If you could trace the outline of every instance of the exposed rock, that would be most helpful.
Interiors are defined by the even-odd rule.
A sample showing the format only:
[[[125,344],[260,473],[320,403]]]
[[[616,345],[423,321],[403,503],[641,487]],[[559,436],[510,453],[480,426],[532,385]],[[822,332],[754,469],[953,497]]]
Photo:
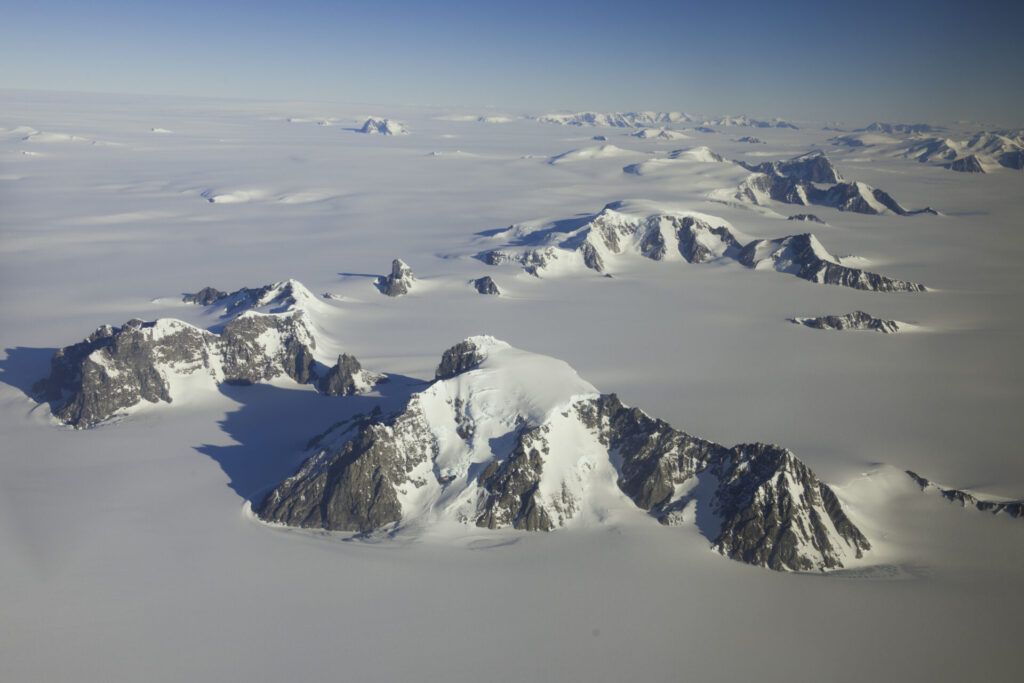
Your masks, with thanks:
[[[944,166],[948,169],[959,172],[974,173],[987,173],[978,156],[972,154],[967,156],[958,158]]]
[[[182,298],[182,302],[205,306],[209,306],[229,296],[229,294],[215,288],[207,286],[195,293],[185,293]]]
[[[821,224],[825,224],[825,221],[813,214],[800,213],[789,216],[786,220],[795,221],[811,222]]]
[[[1002,153],[998,158],[998,162],[1001,166],[1013,169],[1020,170],[1024,169],[1024,150],[1013,150]]]
[[[935,215],[936,211],[930,208],[909,211],[903,207],[888,193],[861,182],[840,182],[823,189],[813,183],[773,172],[753,174],[743,181],[732,195],[733,199],[757,205],[768,205],[772,200],[795,205],[821,205],[852,212],[875,215],[891,212],[898,215],[907,216],[925,213]]]
[[[391,271],[388,276],[382,276],[378,278],[375,284],[381,293],[391,297],[397,297],[407,294],[412,288],[415,281],[412,269],[400,259],[393,259]]]
[[[1024,518],[1024,500],[1008,501],[981,499],[972,494],[960,489],[944,488],[907,469],[906,474],[918,484],[923,491],[935,491],[950,501],[958,503],[963,507],[972,507],[980,511],[996,514],[1004,514],[1016,518]]]
[[[754,165],[741,161],[737,163],[753,172],[786,177],[801,181],[831,184],[841,182],[842,178],[824,152],[819,150],[800,155],[784,161],[769,161]]]
[[[548,114],[537,117],[538,122],[577,126],[602,126],[624,128],[643,127],[679,123],[690,120],[689,116],[680,112],[658,112],[647,111],[643,112],[581,112],[569,114]]]
[[[840,315],[831,315],[816,317],[799,317],[787,319],[791,322],[812,328],[823,330],[865,330],[874,331],[886,334],[898,333],[905,324],[892,320],[876,318],[863,311],[858,310],[848,314]]]
[[[358,360],[353,356],[344,353],[339,356],[336,364],[330,368],[324,376],[318,379],[318,387],[321,393],[332,396],[346,396],[355,394],[365,390],[368,386],[372,386],[373,382],[367,376]]]
[[[448,379],[478,367],[484,358],[474,339],[470,338],[451,347],[444,352],[440,363],[435,372],[435,379],[439,380]]]
[[[445,352],[434,383],[411,397],[403,410],[390,417],[375,415],[340,424],[311,441],[314,451],[297,473],[273,490],[255,510],[263,520],[295,526],[363,532],[448,520],[482,527],[545,531],[561,528],[585,509],[606,504],[604,497],[592,498],[596,489],[614,482],[623,496],[664,524],[685,523],[695,509],[698,526],[716,551],[730,558],[780,571],[826,570],[841,567],[870,548],[869,542],[846,515],[834,493],[788,450],[759,443],[727,448],[689,435],[622,403],[615,395],[600,395],[560,361],[516,350],[490,337],[472,337]]]
[[[488,295],[500,295],[500,291],[493,279],[489,276],[484,276],[471,281],[474,287],[478,293]]]
[[[401,123],[386,118],[372,117],[368,117],[358,131],[359,133],[384,135],[388,136],[395,135],[403,135],[408,134],[407,128]]]
[[[755,144],[767,144],[762,140],[753,136],[743,136],[735,141],[744,143]]]
[[[173,402],[174,383],[192,375],[206,376],[211,386],[219,382],[247,384],[264,381],[286,374],[302,384],[311,380],[314,342],[305,316],[300,312],[289,316],[264,315],[250,312],[229,322],[219,336],[177,320],[163,319],[148,323],[133,319],[120,328],[103,326],[82,342],[58,350],[52,359],[50,376],[34,387],[44,400],[50,401],[53,413],[59,420],[76,428],[90,427],[142,402]]]
[[[772,240],[757,240],[747,244],[737,258],[741,264],[757,269],[771,269],[817,283],[839,285],[863,290],[881,292],[922,292],[928,290],[921,284],[888,278],[884,276],[841,265],[835,257],[826,251],[814,235],[808,233]]]
[[[718,133],[718,131],[710,127],[706,126],[699,126],[694,129],[695,130],[702,133],[711,134]]]
[[[860,132],[879,132],[889,134],[914,134],[934,132],[940,129],[928,124],[920,123],[907,124],[899,123],[874,122],[862,129],[856,129]]]

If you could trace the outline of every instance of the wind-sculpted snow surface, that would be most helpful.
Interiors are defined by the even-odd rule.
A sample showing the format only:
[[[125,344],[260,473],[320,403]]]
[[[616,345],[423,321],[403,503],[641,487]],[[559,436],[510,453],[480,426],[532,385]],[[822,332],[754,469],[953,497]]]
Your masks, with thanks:
[[[515,225],[490,236],[489,240],[505,240],[504,246],[480,252],[475,257],[490,265],[516,264],[529,274],[539,277],[575,273],[588,269],[604,274],[613,269],[617,258],[629,252],[656,261],[682,261],[688,263],[704,263],[718,259],[728,259],[757,270],[769,269],[793,275],[812,282],[838,285],[870,291],[927,291],[923,285],[890,278],[843,265],[839,258],[829,253],[812,234],[792,235],[772,240],[747,240],[723,219],[702,213],[681,211],[647,213],[644,208],[621,202],[607,205],[600,213],[578,222],[530,223]]]
[[[697,509],[698,523],[715,549],[726,557],[778,570],[796,571],[837,569],[870,549],[870,543],[844,513],[836,495],[786,449],[762,444],[726,447],[693,437],[622,403],[615,395],[601,395],[563,362],[519,350],[491,337],[471,337],[445,352],[434,383],[412,396],[400,413],[348,422],[317,441],[316,450],[296,473],[273,490],[256,510],[265,521],[302,527],[363,532],[454,522],[482,527],[546,531],[604,520],[607,512],[629,501],[664,524],[684,523],[686,509]]]

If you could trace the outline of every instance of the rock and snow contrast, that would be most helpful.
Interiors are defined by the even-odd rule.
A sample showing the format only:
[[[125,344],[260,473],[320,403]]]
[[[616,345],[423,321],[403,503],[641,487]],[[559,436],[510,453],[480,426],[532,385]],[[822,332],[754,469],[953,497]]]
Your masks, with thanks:
[[[680,131],[663,128],[644,128],[631,134],[631,136],[644,140],[668,141],[685,140],[690,138],[690,136]]]
[[[872,545],[845,513],[837,495],[787,449],[764,444],[747,444],[728,448],[687,434],[622,403],[614,394],[601,394],[562,361],[517,349],[492,337],[467,338],[444,353],[433,384],[414,394],[397,414],[352,420],[317,439],[315,450],[297,472],[271,491],[255,510],[264,521],[295,526],[366,533],[455,523],[493,529],[504,527],[532,531],[601,524],[608,514],[633,504],[665,525],[679,524],[696,515],[714,550],[733,559],[777,570],[800,571],[837,569],[862,556]]]
[[[965,139],[954,139],[947,137],[930,137],[914,140],[899,152],[903,156],[924,163],[936,164],[950,170],[968,173],[989,173],[1003,168],[1021,170],[1024,153],[1024,131],[980,131]]]
[[[692,119],[687,114],[679,112],[664,112],[643,111],[639,112],[584,112],[560,114],[548,114],[536,117],[538,122],[574,126],[598,126],[623,128],[660,127],[666,125],[686,123]]]
[[[1013,518],[1024,518],[1024,500],[1004,500],[981,498],[963,489],[946,488],[935,483],[908,469],[905,473],[925,492],[936,492],[947,500],[958,503],[965,508],[969,507],[995,515],[1004,514]]]
[[[400,135],[405,135],[409,132],[404,124],[387,118],[375,117],[368,117],[358,129],[358,132],[366,134],[373,134],[389,136]]]
[[[486,295],[500,295],[500,290],[494,280],[489,276],[482,276],[471,281],[471,284],[478,293]]]
[[[286,315],[274,315],[246,312],[227,323],[218,335],[178,320],[160,319],[149,323],[134,319],[120,327],[102,326],[81,342],[58,350],[52,359],[50,375],[35,386],[38,397],[51,403],[51,410],[57,419],[76,428],[90,427],[144,403],[171,402],[199,391],[215,389],[219,383],[252,384],[287,376],[301,385],[314,379],[314,340],[307,317],[302,312]]]
[[[890,278],[844,265],[841,259],[828,252],[813,234],[801,234],[768,240],[749,240],[721,218],[697,212],[666,209],[652,213],[650,205],[643,203],[616,202],[606,206],[598,213],[567,226],[565,221],[540,221],[513,225],[486,238],[490,241],[505,242],[502,246],[478,252],[475,257],[490,265],[516,264],[532,276],[548,277],[592,271],[603,274],[613,271],[617,260],[630,253],[655,261],[702,263],[720,259],[733,261],[756,270],[772,270],[793,275],[811,282],[836,285],[876,292],[926,292],[925,285]]]
[[[929,207],[916,210],[907,210],[885,191],[857,181],[845,182],[824,153],[817,151],[779,162],[765,162],[755,165],[738,162],[753,173],[734,190],[716,190],[709,197],[718,201],[737,201],[765,207],[773,201],[806,206],[817,205],[859,213],[877,215],[890,213],[902,216],[938,213]]]
[[[737,116],[725,116],[713,119],[708,119],[702,122],[701,126],[710,127],[735,127],[776,128],[785,128],[797,130],[798,126],[782,119],[773,119],[769,120],[757,119],[752,118],[745,115]]]
[[[396,297],[408,294],[412,289],[416,280],[412,270],[405,262],[400,259],[394,259],[392,262],[391,272],[386,276],[379,276],[375,282],[375,285],[380,292],[385,295],[391,297]]]
[[[796,317],[787,319],[792,323],[815,329],[840,331],[845,330],[856,330],[873,331],[885,334],[893,334],[907,329],[908,324],[899,321],[877,318],[863,311],[858,310],[848,314],[836,315],[829,315],[814,317]]]

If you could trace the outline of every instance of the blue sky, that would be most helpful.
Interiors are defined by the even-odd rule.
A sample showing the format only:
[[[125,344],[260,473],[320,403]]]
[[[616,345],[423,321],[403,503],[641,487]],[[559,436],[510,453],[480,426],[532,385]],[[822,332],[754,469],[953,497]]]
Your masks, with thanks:
[[[888,1],[732,0],[728,2],[533,2],[382,1],[334,2],[311,0],[231,2],[78,1],[5,3],[0,16],[0,87],[259,98],[496,107],[514,112],[544,109],[667,109],[843,120],[950,120],[970,118],[1012,125],[1024,120],[1024,49],[1019,38],[1024,2]]]

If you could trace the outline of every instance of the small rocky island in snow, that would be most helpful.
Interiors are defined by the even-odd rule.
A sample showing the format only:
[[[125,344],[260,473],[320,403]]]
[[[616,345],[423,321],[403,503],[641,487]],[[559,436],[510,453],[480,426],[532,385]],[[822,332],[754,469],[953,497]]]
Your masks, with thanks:
[[[402,296],[410,292],[415,282],[415,278],[412,269],[400,259],[393,259],[392,266],[390,274],[386,276],[379,276],[374,284],[381,293],[391,297],[395,297]]]
[[[368,134],[374,134],[390,136],[408,134],[408,130],[404,124],[387,118],[373,117],[368,117],[359,129],[358,127],[357,132]]]
[[[478,293],[488,295],[500,295],[500,291],[497,285],[490,276],[483,276],[472,281],[471,283]]]
[[[820,330],[862,330],[879,332],[885,334],[891,334],[899,332],[906,328],[908,324],[893,320],[888,320],[874,317],[863,311],[858,310],[848,314],[813,317],[798,317],[787,319],[793,323]]]
[[[822,571],[846,566],[872,547],[845,512],[836,494],[787,449],[760,443],[727,447],[694,437],[621,402],[614,394],[601,394],[562,361],[520,350],[492,337],[468,338],[444,353],[431,385],[414,394],[396,414],[368,416],[343,423],[317,439],[312,452],[300,469],[270,492],[254,510],[264,521],[298,527],[370,533],[451,522],[485,528],[510,528],[533,531],[602,524],[609,513],[646,515],[666,525],[695,523],[718,553],[738,561],[782,571]]]

